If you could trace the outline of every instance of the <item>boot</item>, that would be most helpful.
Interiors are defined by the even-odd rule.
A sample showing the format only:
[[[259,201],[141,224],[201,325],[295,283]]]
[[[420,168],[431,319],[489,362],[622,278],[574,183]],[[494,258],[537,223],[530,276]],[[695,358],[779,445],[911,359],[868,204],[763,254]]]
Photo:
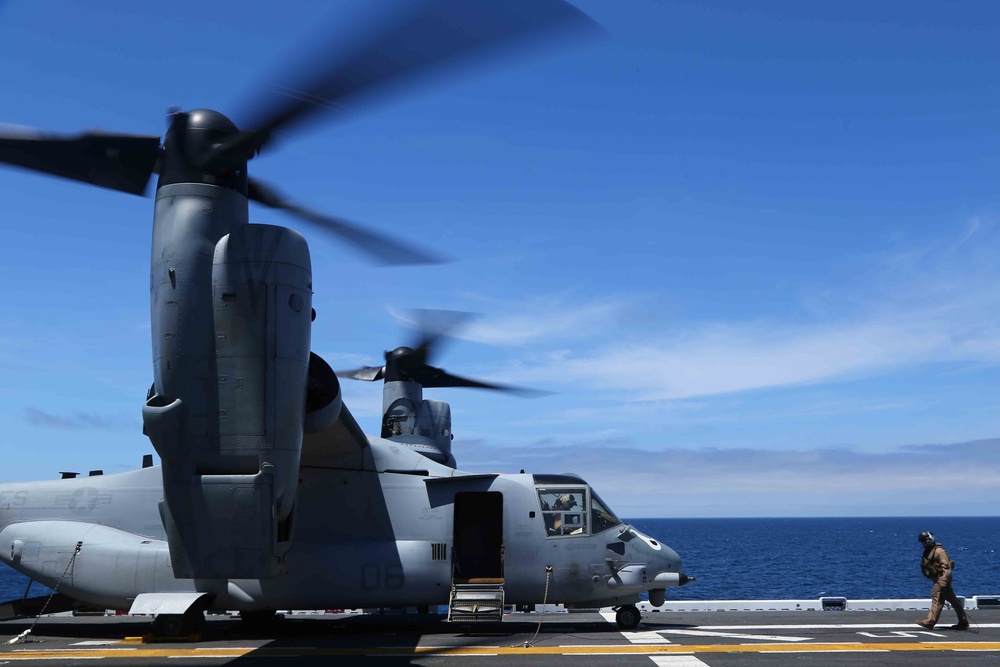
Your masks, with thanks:
[[[913,621],[918,625],[928,630],[934,629],[935,623],[930,621],[925,619],[921,619],[919,620]]]
[[[967,616],[962,615],[964,616],[959,619],[958,623],[950,627],[954,630],[961,631],[968,630],[970,626]]]

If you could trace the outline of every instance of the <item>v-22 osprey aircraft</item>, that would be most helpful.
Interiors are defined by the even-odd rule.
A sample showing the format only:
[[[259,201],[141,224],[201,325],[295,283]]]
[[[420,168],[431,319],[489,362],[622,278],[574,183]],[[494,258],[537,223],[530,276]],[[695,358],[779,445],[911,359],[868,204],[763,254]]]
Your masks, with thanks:
[[[451,620],[499,619],[505,604],[563,603],[568,607],[615,606],[619,626],[632,629],[641,621],[635,604],[644,593],[655,607],[664,603],[666,589],[689,581],[674,550],[624,523],[582,478],[569,474],[470,474],[456,469],[451,449],[450,407],[440,401],[423,401],[419,379],[386,370],[387,424],[380,437],[366,436],[342,400],[337,374],[311,348],[313,286],[308,246],[302,234],[285,227],[249,223],[248,200],[283,210],[306,223],[337,235],[386,263],[413,263],[429,259],[426,253],[340,219],[301,207],[247,174],[247,162],[279,136],[322,111],[328,114],[481,54],[560,32],[594,30],[591,19],[559,0],[521,0],[499,3],[445,0],[417,5],[401,17],[384,21],[336,59],[310,62],[295,96],[267,97],[246,109],[244,130],[216,110],[172,111],[165,137],[89,132],[68,137],[21,131],[0,133],[0,162],[133,194],[142,194],[157,173],[150,270],[153,383],[142,407],[143,428],[162,464],[118,474],[0,485],[0,561],[82,603],[156,616],[153,626],[163,634],[184,634],[199,625],[206,610],[237,610],[248,618],[269,616],[274,610],[449,605]],[[412,411],[399,420],[399,397],[409,397]]]

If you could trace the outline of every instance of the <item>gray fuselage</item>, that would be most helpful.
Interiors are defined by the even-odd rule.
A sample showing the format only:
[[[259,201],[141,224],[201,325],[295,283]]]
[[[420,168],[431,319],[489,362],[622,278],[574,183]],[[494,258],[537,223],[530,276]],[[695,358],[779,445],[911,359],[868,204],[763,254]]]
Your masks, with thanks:
[[[315,609],[447,604],[452,583],[465,573],[495,575],[502,580],[508,604],[543,603],[548,576],[547,602],[579,606],[628,604],[637,601],[641,592],[652,591],[651,600],[666,587],[683,583],[680,559],[673,550],[606,515],[599,517],[593,503],[604,509],[588,486],[576,476],[516,474],[472,475],[441,466],[406,447],[386,440],[371,438],[369,469],[302,468],[290,548],[283,575],[264,579],[194,579],[174,577],[159,507],[164,492],[159,467],[112,475],[19,484],[0,484],[0,559],[31,578],[89,604],[127,610],[140,593],[208,592],[213,608],[246,610],[263,609]],[[552,513],[543,499],[565,493],[575,494],[580,506],[565,515],[566,533],[553,534]],[[238,541],[242,530],[253,529],[234,516],[230,537]],[[497,493],[495,505],[478,502]],[[481,506],[490,516],[475,516]],[[83,544],[73,559],[77,543]]]

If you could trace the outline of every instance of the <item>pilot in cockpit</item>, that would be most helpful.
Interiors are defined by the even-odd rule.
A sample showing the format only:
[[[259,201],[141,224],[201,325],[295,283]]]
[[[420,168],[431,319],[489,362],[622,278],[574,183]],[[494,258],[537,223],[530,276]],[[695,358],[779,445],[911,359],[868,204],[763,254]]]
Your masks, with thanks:
[[[567,493],[560,496],[553,505],[552,510],[555,511],[567,511],[578,505],[573,494]]]
[[[585,532],[585,526],[582,513],[574,493],[563,493],[553,500],[550,507],[543,497],[542,502],[543,514],[545,519],[547,534],[550,536],[579,534]]]

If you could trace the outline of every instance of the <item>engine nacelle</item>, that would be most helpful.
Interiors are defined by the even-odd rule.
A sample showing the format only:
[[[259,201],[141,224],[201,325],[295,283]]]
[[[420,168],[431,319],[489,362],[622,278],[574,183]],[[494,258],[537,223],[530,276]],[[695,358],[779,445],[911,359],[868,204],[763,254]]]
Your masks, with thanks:
[[[450,456],[453,437],[450,404],[444,401],[424,399],[419,412],[418,421],[421,434],[430,437],[436,444],[443,454]]]
[[[317,354],[311,353],[308,371],[308,385],[302,454],[302,465],[334,466],[341,465],[359,469],[366,469],[365,452],[369,446],[369,441],[343,402],[338,378],[326,361]]]
[[[383,384],[383,420],[382,437],[409,446],[423,455],[437,462],[455,468],[455,460],[451,452],[452,433],[450,404],[443,401],[423,399],[422,388],[418,383],[410,381],[394,381]]]
[[[158,193],[151,278],[154,355],[154,393],[143,408],[144,427],[163,462],[164,500],[160,509],[168,537],[174,576],[192,578],[267,578],[280,575],[288,551],[302,445],[311,326],[311,268],[307,244],[299,233],[276,226],[237,224],[221,229],[214,221],[233,217],[214,214],[238,193],[205,185],[182,184],[161,187]]]

